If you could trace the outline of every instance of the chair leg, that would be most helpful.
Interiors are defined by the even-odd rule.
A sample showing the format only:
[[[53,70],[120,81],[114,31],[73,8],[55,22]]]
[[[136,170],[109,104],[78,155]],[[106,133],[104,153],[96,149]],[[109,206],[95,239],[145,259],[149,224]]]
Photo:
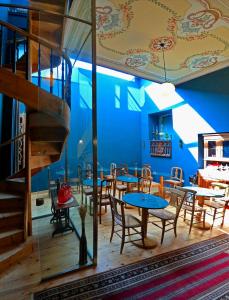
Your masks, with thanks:
[[[122,239],[121,244],[120,253],[121,255],[123,250],[125,239],[125,229],[123,226],[122,231]]]
[[[114,231],[114,221],[112,218],[112,228],[111,232],[110,241],[111,242],[113,237]]]
[[[139,216],[141,216],[141,209],[139,207],[138,210]]]
[[[91,217],[93,215],[92,210],[92,199],[90,199],[89,206],[89,211]]]
[[[213,220],[211,228],[212,229],[214,225],[214,223],[216,216],[217,209],[215,208],[214,207]]]
[[[223,209],[222,216],[222,221],[221,226],[225,225],[224,224],[224,219],[226,211],[226,204]]]
[[[184,210],[183,220],[185,221],[186,219],[186,210]]]
[[[101,204],[99,204],[99,221],[101,225]]]
[[[143,227],[141,227],[142,241],[143,247],[145,247],[145,240],[144,242],[145,236]]]
[[[177,229],[176,231],[177,223],[177,219],[174,223],[174,232],[176,238],[177,236]]]
[[[191,217],[189,231],[189,235],[191,233],[192,225],[193,225],[194,213],[192,213]]]
[[[166,221],[162,220],[162,230],[161,243],[162,245],[163,242],[165,230],[165,227]]]
[[[203,214],[203,229],[205,229],[205,223],[206,215],[206,211],[204,211]]]

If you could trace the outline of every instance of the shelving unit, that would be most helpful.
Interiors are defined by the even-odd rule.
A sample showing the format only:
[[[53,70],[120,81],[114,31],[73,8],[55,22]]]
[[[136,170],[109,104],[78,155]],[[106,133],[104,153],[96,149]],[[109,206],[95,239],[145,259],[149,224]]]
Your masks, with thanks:
[[[225,148],[228,147],[229,149],[229,143],[228,145],[229,139],[229,133],[211,133],[213,134],[209,134],[203,135],[204,147],[204,158],[203,156],[204,164],[204,168],[205,168],[210,165],[216,166],[229,164],[229,157],[224,157],[224,153],[228,153],[228,150]]]

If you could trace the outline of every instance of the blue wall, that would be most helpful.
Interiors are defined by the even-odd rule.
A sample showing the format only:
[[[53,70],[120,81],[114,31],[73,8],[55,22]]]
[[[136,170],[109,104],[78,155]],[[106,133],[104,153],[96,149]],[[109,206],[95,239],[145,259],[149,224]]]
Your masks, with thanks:
[[[149,142],[152,137],[149,135],[150,130],[148,120],[148,114],[160,111],[155,100],[152,93],[149,92],[148,88],[152,83],[148,81],[142,80],[142,94],[145,99],[145,106],[142,115],[142,137],[144,142],[142,149],[142,162],[151,164],[153,171],[155,171],[160,175],[168,175],[172,166],[178,166],[183,167],[185,179],[185,184],[188,184],[188,177],[196,172],[198,168],[198,133],[223,132],[229,132],[229,121],[228,117],[229,109],[229,86],[228,82],[229,74],[229,68],[224,69],[188,82],[180,85],[176,89],[176,103],[166,105],[168,98],[164,98],[160,99],[165,111],[167,109],[172,109],[172,122],[174,130],[172,133],[172,158],[160,158],[150,157],[149,152]],[[181,140],[183,143],[183,147],[181,147]]]
[[[99,167],[102,167],[107,173],[111,162],[120,163],[126,163],[130,166],[141,165],[141,111],[143,103],[140,97],[139,80],[129,81],[114,77],[98,73],[97,76],[97,107],[98,129],[98,157]],[[79,164],[84,168],[86,164],[92,162],[92,124],[91,81],[91,72],[81,69],[78,70],[74,69],[72,87],[71,129],[68,141],[68,154],[70,165],[71,177],[76,176],[77,166]],[[48,179],[47,169],[32,177],[32,191],[42,190],[47,188],[47,177]],[[52,177],[57,178],[56,171],[64,166],[64,155],[62,155],[62,160],[50,166]],[[57,95],[61,95],[61,86],[55,79],[54,92]],[[42,79],[42,88],[49,90],[49,85],[48,80]],[[33,82],[37,83],[37,78],[33,78]]]

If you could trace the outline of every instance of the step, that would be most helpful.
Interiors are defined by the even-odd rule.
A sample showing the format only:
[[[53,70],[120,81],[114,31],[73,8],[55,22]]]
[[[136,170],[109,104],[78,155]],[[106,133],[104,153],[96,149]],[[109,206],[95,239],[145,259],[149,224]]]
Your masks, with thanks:
[[[3,181],[0,182],[0,192],[3,192],[8,193],[9,190],[12,194],[23,194],[25,191],[26,186],[25,185],[25,180],[24,182],[22,178],[15,178],[11,179],[7,179]],[[17,176],[17,174],[14,175]]]
[[[28,238],[27,241],[16,246],[7,248],[5,252],[1,254],[0,255],[0,273],[5,272],[3,271],[8,270],[8,268],[16,263],[21,261],[24,258],[31,254],[33,250],[33,240],[32,238]]]
[[[0,212],[3,213],[9,212],[22,211],[24,208],[24,199],[22,195],[18,195],[10,193],[0,193]]]
[[[13,212],[6,212],[0,213],[0,231],[2,232],[11,229],[16,229],[23,228],[24,220],[24,212],[22,211],[15,211]]]
[[[7,248],[14,246],[23,242],[24,238],[24,230],[20,229],[11,229],[13,230],[3,231],[5,232],[0,232],[0,254],[6,251],[6,247]]]
[[[31,145],[31,152],[32,156],[53,155],[58,155],[61,153],[62,143],[42,142],[32,142]]]
[[[32,127],[34,128],[30,128],[30,138],[33,143],[33,141],[52,142],[64,142],[66,138],[67,132],[67,131],[65,128],[61,127]]]

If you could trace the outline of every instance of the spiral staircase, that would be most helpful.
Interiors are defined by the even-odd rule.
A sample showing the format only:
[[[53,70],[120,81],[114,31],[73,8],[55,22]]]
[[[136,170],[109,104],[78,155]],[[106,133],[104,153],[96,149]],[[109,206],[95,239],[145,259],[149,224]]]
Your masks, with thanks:
[[[64,23],[62,15],[65,10],[65,0],[32,0],[30,6],[37,9],[29,12],[29,31],[25,31],[10,24],[0,20],[1,29],[6,28],[14,37],[12,41],[7,41],[11,46],[11,50],[18,47],[20,35],[20,43],[24,40],[24,53],[20,58],[16,58],[0,66],[0,93],[12,99],[16,99],[26,106],[26,131],[0,145],[0,150],[7,146],[20,142],[24,144],[23,158],[24,164],[17,170],[13,170],[12,174],[0,182],[0,273],[29,254],[33,251],[31,204],[31,177],[35,174],[54,162],[59,160],[69,132],[71,75],[71,64],[67,56],[62,50],[61,42]],[[65,73],[62,77],[62,93],[61,97],[53,94],[53,81],[52,74],[53,68],[59,64],[63,66]],[[50,86],[49,91],[42,89],[40,82],[41,71],[48,68],[50,72]],[[34,72],[38,72],[38,85],[34,84],[29,80]],[[53,15],[42,13],[43,9],[58,13]]]

